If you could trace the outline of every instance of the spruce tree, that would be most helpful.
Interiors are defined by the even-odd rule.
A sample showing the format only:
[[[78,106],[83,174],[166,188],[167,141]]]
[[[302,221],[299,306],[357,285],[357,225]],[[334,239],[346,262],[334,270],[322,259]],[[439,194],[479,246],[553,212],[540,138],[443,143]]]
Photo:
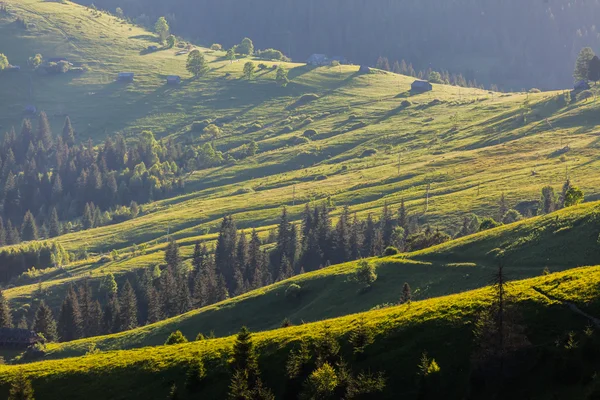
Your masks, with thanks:
[[[235,252],[237,240],[237,233],[235,224],[231,216],[225,216],[222,221],[215,251],[215,262],[218,273],[222,274],[225,279],[225,283],[227,288],[232,291],[235,289],[234,273],[235,267]]]
[[[349,251],[350,259],[353,260],[359,259],[361,256],[361,251],[363,239],[363,234],[362,230],[363,226],[355,213],[353,219],[350,229],[349,244]]]
[[[245,233],[243,231],[239,236],[239,238],[236,249],[236,269],[242,277],[242,282],[246,276],[247,272],[248,264],[248,244]]]
[[[408,216],[406,208],[404,199],[401,199],[401,203],[400,207],[398,211],[398,226],[402,227],[405,231],[406,232],[408,232]]]
[[[386,202],[384,205],[382,212],[381,218],[379,222],[379,227],[382,233],[382,239],[383,243],[382,248],[384,248],[391,245],[391,240],[394,228],[394,220],[391,212]]]
[[[119,298],[120,318],[120,326],[121,330],[129,330],[138,326],[138,315],[137,300],[135,292],[128,279],[125,283],[122,287]]]
[[[65,144],[69,146],[73,146],[75,142],[74,133],[74,131],[71,124],[70,118],[67,116],[65,120],[62,132],[62,139],[64,143]]]
[[[60,340],[64,342],[82,338],[82,320],[77,297],[72,286],[71,286],[68,291],[62,305],[58,322],[58,332]]]
[[[177,277],[171,265],[169,265],[161,274],[159,285],[161,300],[163,307],[163,312],[166,317],[171,317],[179,314],[178,292],[178,286]]]
[[[7,300],[2,291],[0,291],[0,328],[12,328],[13,324],[11,312],[9,304]]]
[[[107,302],[104,307],[103,314],[103,322],[104,330],[107,334],[119,332],[120,322],[120,309],[117,296],[113,295],[108,298]]]
[[[0,247],[3,246],[5,246],[7,243],[7,237],[5,229],[3,220],[1,216],[0,217]]]
[[[411,301],[412,297],[411,289],[408,283],[405,282],[403,286],[402,292],[400,300],[400,303],[405,304],[403,303],[407,303]]]
[[[57,211],[55,207],[53,207],[51,211],[50,216],[48,223],[48,228],[49,236],[52,237],[56,237],[60,235],[61,233],[61,229]]]
[[[159,295],[155,288],[152,285],[148,290],[148,301],[147,322],[148,324],[152,323],[157,322],[163,319],[163,314]]]
[[[171,239],[168,244],[165,250],[165,260],[168,266],[172,268],[174,272],[177,271],[181,264],[181,258],[179,250],[179,246],[175,240]]]
[[[94,227],[94,217],[92,207],[90,203],[86,203],[84,210],[84,212],[82,218],[82,224],[84,229],[90,229]]]
[[[261,242],[257,232],[253,228],[250,241],[248,248],[248,266],[245,278],[250,284],[251,288],[255,289],[262,286],[262,272],[263,268],[262,261],[262,253],[260,248]]]
[[[30,211],[27,211],[24,217],[23,222],[21,228],[21,239],[24,241],[32,241],[38,239],[38,231],[34,216]]]
[[[81,317],[82,336],[85,337],[91,336],[89,332],[90,328],[91,322],[90,310],[93,302],[92,297],[92,290],[88,279],[84,279],[84,283],[77,288],[77,295]]]
[[[365,228],[364,236],[363,249],[362,254],[369,257],[375,255],[375,251],[374,251],[376,243],[376,226],[370,213],[367,217]]]
[[[46,113],[43,111],[40,112],[38,120],[37,141],[43,145],[43,149],[47,151],[51,149],[53,141],[52,138],[52,134]]]
[[[47,341],[51,342],[55,342],[58,338],[56,322],[54,319],[53,313],[42,299],[36,311],[33,323],[32,329],[34,332],[42,334]]]
[[[335,263],[341,263],[349,260],[351,251],[350,248],[350,233],[349,218],[350,218],[348,206],[345,206],[337,222],[334,234],[334,247],[333,251]]]
[[[87,326],[87,336],[97,336],[103,334],[103,329],[104,319],[102,307],[99,301],[95,300],[91,304],[89,311],[89,320]]]
[[[177,314],[179,315],[191,310],[193,308],[193,304],[192,297],[190,291],[189,284],[189,280],[187,274],[181,272],[176,276],[177,292]]]
[[[587,79],[596,83],[600,80],[600,59],[599,57],[595,55],[590,61],[588,67],[588,72]]]
[[[584,47],[580,52],[577,58],[573,75],[575,80],[576,81],[587,80],[589,69],[590,60],[591,61],[595,55],[592,49],[588,47]]]
[[[9,245],[13,245],[18,244],[21,242],[21,238],[20,233],[16,226],[14,228],[10,219],[7,224],[7,244]]]
[[[242,327],[237,336],[234,344],[231,364],[234,371],[240,371],[245,372],[249,383],[249,387],[252,389],[254,383],[259,376],[259,372],[257,359],[251,334],[246,327]]]
[[[29,379],[25,375],[23,370],[21,368],[17,373],[14,379],[11,384],[9,392],[8,400],[34,400],[34,393],[33,388]]]

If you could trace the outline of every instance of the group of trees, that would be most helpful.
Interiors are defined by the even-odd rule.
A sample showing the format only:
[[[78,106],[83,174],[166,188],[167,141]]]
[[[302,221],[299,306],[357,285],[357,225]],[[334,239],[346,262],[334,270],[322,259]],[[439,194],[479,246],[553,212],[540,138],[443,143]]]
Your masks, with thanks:
[[[18,243],[22,240],[34,240],[40,238],[58,236],[64,229],[66,220],[69,230],[81,219],[80,226],[87,228],[107,223],[112,219],[110,210],[119,215],[125,215],[120,207],[128,205],[137,210],[137,203],[144,203],[173,193],[183,188],[178,165],[184,155],[181,146],[170,141],[163,143],[156,141],[151,132],[142,132],[138,138],[127,143],[123,136],[107,137],[103,145],[94,148],[92,142],[76,144],[74,130],[67,116],[61,135],[53,135],[47,115],[41,112],[35,129],[29,120],[24,120],[19,135],[12,129],[6,133],[0,144],[0,201],[3,207],[0,216],[0,245]]]
[[[397,59],[391,66],[387,57],[379,57],[376,63],[376,68],[395,73],[414,77],[427,80],[432,83],[446,84],[463,87],[483,88],[483,85],[479,84],[475,78],[468,80],[464,77],[462,73],[455,74],[451,74],[447,71],[443,70],[440,72],[430,69],[416,71],[411,63],[407,63],[404,59],[398,62]],[[497,85],[491,85],[490,88],[497,91],[498,89]]]
[[[579,81],[583,80],[596,82],[600,80],[600,59],[594,52],[590,47],[584,47],[580,52],[577,58],[574,70],[573,76],[575,81]]]

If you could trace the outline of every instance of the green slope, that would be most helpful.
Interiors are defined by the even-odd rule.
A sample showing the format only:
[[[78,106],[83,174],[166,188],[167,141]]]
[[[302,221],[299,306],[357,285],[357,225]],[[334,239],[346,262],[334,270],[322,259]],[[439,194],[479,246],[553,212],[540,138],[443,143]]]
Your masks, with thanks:
[[[415,299],[422,300],[487,286],[500,261],[504,263],[509,279],[520,279],[541,275],[546,266],[552,272],[597,263],[598,248],[597,241],[600,230],[598,222],[599,203],[591,203],[473,235],[419,252],[369,260],[377,267],[378,279],[370,290],[363,293],[360,284],[353,279],[357,266],[356,262],[337,265],[301,275],[249,293],[154,324],[112,335],[90,338],[62,344],[51,345],[49,357],[63,357],[85,353],[92,342],[104,350],[124,349],[162,344],[172,331],[180,330],[191,339],[199,333],[223,336],[234,334],[243,324],[256,331],[277,328],[286,317],[296,324],[321,320],[369,310],[385,304],[398,302],[404,282],[409,282]],[[291,283],[299,284],[302,290],[300,298],[291,298],[284,293]]]
[[[446,388],[446,398],[463,398],[469,371],[469,358],[472,348],[472,321],[474,316],[488,300],[491,292],[486,288],[460,294],[432,299],[311,324],[306,324],[255,334],[255,340],[261,354],[260,361],[266,383],[281,396],[284,386],[282,375],[283,365],[291,347],[302,338],[317,338],[326,325],[334,335],[344,339],[359,318],[363,317],[374,330],[376,341],[368,348],[363,361],[352,360],[352,364],[359,369],[386,370],[387,388],[381,398],[397,398],[399,392],[411,398],[416,394],[414,374],[421,352],[425,350],[438,361],[442,371],[441,379]],[[172,382],[183,383],[186,363],[193,357],[201,356],[209,366],[209,383],[201,394],[208,398],[221,398],[226,391],[229,373],[224,363],[232,342],[232,337],[173,346],[150,347],[137,350],[115,351],[62,360],[38,362],[17,367],[13,366],[1,366],[1,381],[6,382],[18,370],[23,370],[31,377],[39,399],[55,399],[65,395],[67,386],[69,399],[132,398],[164,398]],[[561,337],[568,331],[575,331],[580,338],[581,330],[590,322],[561,303],[567,301],[596,316],[600,310],[596,289],[600,281],[600,267],[587,267],[511,283],[510,289],[521,312],[521,322],[525,327],[529,339],[537,350],[530,355],[533,364],[538,365],[518,387],[518,394],[528,393],[531,399],[542,399],[554,393],[567,393],[569,398],[580,398],[585,383],[562,387],[559,382],[548,380],[552,373],[552,365],[545,365],[544,350],[550,351],[556,338]],[[341,352],[351,360],[350,349],[344,344]],[[545,378],[544,385],[537,385],[537,378]]]

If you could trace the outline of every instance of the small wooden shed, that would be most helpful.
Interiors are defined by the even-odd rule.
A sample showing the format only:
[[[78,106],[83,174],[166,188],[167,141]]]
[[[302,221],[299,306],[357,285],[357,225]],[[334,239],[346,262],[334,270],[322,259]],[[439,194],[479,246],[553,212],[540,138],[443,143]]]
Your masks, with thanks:
[[[431,91],[434,89],[433,88],[432,84],[426,81],[421,80],[417,80],[412,83],[411,87],[411,91],[416,92],[424,92]]]
[[[40,342],[44,342],[44,340],[41,336],[34,332],[27,329],[11,328],[0,328],[0,347],[19,347],[23,348]]]
[[[181,82],[181,77],[177,75],[170,75],[166,77],[167,83],[167,84],[174,85],[180,84]]]
[[[134,73],[130,72],[122,72],[118,74],[118,78],[117,80],[121,82],[133,82],[134,80]]]

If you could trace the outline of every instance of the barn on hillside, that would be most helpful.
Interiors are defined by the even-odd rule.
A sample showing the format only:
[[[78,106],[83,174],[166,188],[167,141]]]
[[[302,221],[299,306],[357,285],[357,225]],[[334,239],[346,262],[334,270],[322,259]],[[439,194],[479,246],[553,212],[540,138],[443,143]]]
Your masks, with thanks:
[[[432,84],[426,81],[421,80],[417,80],[412,83],[411,87],[411,91],[416,92],[422,93],[423,92],[431,91],[434,89],[433,88]]]
[[[134,80],[134,73],[130,72],[122,72],[118,74],[118,78],[117,80],[121,82],[133,82]]]
[[[314,66],[321,66],[328,65],[330,62],[328,58],[325,54],[313,54],[307,59],[307,64]]]
[[[167,83],[167,84],[174,85],[181,83],[181,77],[176,75],[170,75],[166,77]]]

